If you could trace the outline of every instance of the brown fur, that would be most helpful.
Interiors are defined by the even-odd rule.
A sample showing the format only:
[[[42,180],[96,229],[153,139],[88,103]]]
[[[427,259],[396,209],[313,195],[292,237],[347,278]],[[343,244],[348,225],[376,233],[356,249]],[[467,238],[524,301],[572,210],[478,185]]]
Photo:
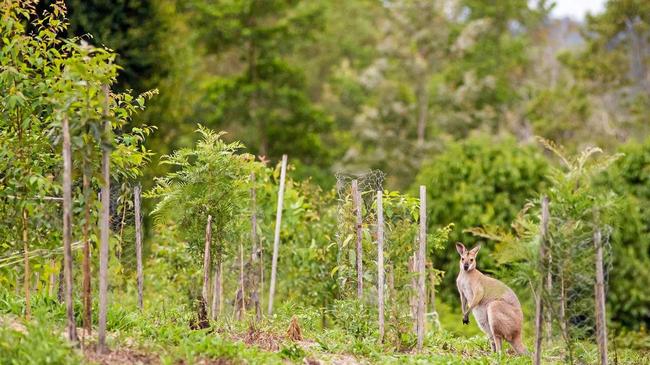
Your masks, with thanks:
[[[457,280],[457,287],[460,293],[464,324],[469,323],[468,316],[471,310],[479,326],[489,338],[493,351],[500,352],[503,339],[508,341],[518,354],[527,353],[522,341],[522,333],[523,313],[517,296],[511,289],[499,280],[486,276],[476,269],[476,258],[480,245],[468,251],[462,243],[457,243],[456,247],[461,257],[460,262],[460,270]]]

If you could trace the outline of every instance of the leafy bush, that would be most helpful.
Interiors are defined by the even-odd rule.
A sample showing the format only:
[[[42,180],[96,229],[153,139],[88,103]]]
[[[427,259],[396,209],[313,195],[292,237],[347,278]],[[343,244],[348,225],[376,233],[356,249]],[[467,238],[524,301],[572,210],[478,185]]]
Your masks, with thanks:
[[[281,357],[285,358],[290,360],[297,361],[301,359],[305,356],[305,352],[297,343],[292,342],[284,346],[283,346],[279,353]]]
[[[417,337],[413,330],[413,322],[412,318],[403,312],[400,312],[394,305],[390,317],[387,322],[388,323],[386,337],[387,342],[392,344],[397,350],[397,351],[404,352],[412,350],[417,345]]]
[[[370,308],[357,300],[349,299],[351,300],[338,300],[334,302],[332,313],[336,324],[352,336],[359,339],[367,337],[371,335],[376,327],[375,322],[376,316],[372,315]]]
[[[610,306],[613,321],[629,328],[638,329],[643,326],[650,329],[650,295],[646,283],[650,282],[650,237],[650,138],[643,143],[629,143],[620,149],[623,155],[602,178],[600,183],[611,188],[621,197],[621,213],[615,219],[612,241],[613,257],[613,269],[609,274],[609,290],[607,299]]]
[[[4,322],[0,322],[0,364],[24,364],[28,365],[55,364],[81,364],[80,358],[74,350],[69,342],[67,342],[61,334],[61,330],[54,327],[45,319],[41,319],[36,322],[30,322],[24,328],[17,322],[12,325],[8,325]],[[0,321],[12,321],[11,317],[5,317]]]

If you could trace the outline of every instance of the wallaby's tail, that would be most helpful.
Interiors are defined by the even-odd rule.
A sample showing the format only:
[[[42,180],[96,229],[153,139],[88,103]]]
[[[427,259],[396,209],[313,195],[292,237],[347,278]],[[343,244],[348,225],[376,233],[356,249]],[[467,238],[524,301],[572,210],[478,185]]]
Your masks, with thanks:
[[[512,346],[519,355],[523,355],[528,354],[528,352],[525,346],[522,341],[522,337],[519,333],[513,340],[511,343]]]

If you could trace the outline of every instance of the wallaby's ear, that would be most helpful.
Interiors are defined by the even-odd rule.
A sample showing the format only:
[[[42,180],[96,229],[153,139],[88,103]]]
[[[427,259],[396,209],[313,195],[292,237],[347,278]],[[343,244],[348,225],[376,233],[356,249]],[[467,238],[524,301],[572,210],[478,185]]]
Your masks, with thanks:
[[[476,255],[480,249],[481,247],[480,243],[479,245],[476,246],[470,250],[470,252],[471,254]]]
[[[455,247],[456,245],[457,252],[461,255],[463,255],[466,250],[465,246],[460,242],[456,242]]]

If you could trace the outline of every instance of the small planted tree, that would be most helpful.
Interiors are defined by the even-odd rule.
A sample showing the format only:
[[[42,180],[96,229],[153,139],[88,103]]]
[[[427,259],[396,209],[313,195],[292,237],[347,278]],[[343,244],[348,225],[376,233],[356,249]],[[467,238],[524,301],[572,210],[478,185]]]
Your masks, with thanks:
[[[92,208],[94,191],[101,182],[140,174],[140,168],[148,160],[149,152],[141,146],[144,137],[150,130],[146,128],[129,131],[124,128],[132,113],[144,107],[144,99],[148,94],[135,98],[128,94],[111,94],[102,91],[115,81],[118,67],[113,62],[115,55],[106,49],[92,47],[76,38],[63,37],[67,26],[64,2],[52,2],[43,14],[38,13],[37,8],[22,2],[4,3],[1,30],[4,42],[0,49],[3,66],[0,71],[0,90],[3,96],[0,100],[0,168],[3,172],[0,194],[2,213],[2,221],[21,228],[16,234],[5,234],[0,223],[0,231],[14,245],[20,243],[24,256],[26,293],[30,293],[29,283],[32,279],[30,261],[37,260],[52,273],[54,258],[46,261],[45,257],[63,254],[65,264],[58,281],[65,284],[69,339],[76,340],[76,326],[73,308],[73,284],[72,250],[81,246],[73,243],[75,236],[81,235],[84,247],[83,278],[84,327],[90,331],[90,238],[96,210]],[[110,177],[98,178],[99,152],[102,148],[118,163]],[[111,132],[115,129],[121,130],[116,138]],[[25,313],[29,314],[29,297]],[[59,296],[64,297],[63,284]]]
[[[188,242],[190,251],[197,259],[197,265],[202,253],[207,256],[209,251],[212,258],[204,257],[207,261],[206,266],[213,262],[216,270],[220,270],[224,259],[236,252],[234,242],[230,242],[240,229],[239,220],[246,214],[249,195],[250,155],[236,154],[244,147],[239,142],[227,144],[222,140],[223,132],[218,133],[199,126],[198,132],[201,138],[194,148],[181,149],[170,155],[162,156],[162,164],[171,165],[175,170],[156,180],[156,186],[145,196],[160,199],[152,213],[159,223],[169,220],[175,222],[181,236]],[[212,296],[218,296],[222,289],[222,281],[212,291]],[[203,306],[207,306],[208,298],[204,298]],[[206,231],[206,221],[212,228]],[[205,288],[208,280],[204,277],[203,284]]]

